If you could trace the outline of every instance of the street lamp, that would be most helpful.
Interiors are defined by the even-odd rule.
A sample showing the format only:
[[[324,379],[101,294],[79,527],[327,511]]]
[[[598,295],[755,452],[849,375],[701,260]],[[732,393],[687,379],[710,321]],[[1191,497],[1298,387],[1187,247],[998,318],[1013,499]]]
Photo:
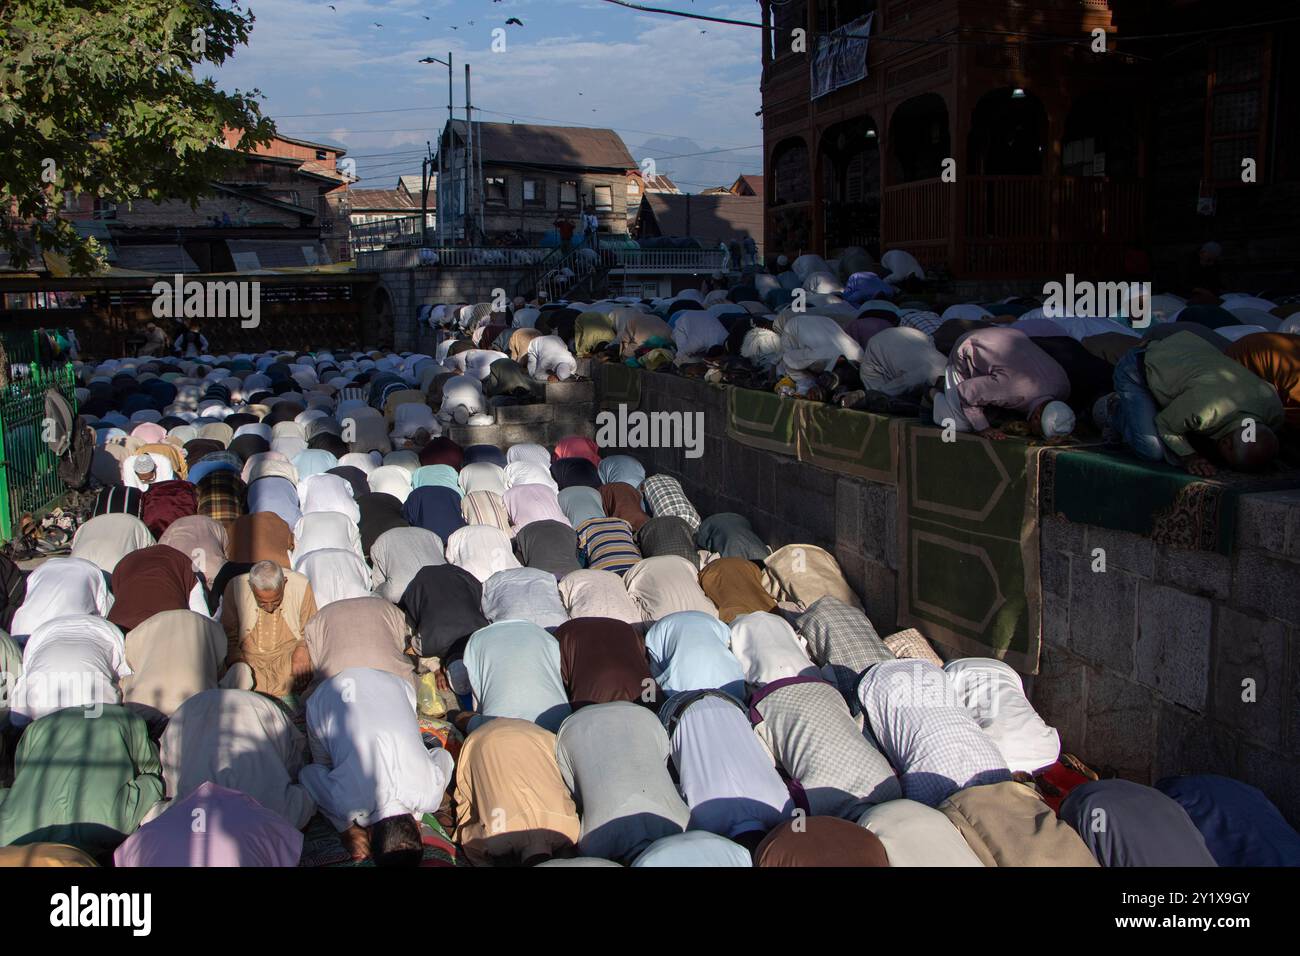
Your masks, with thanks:
[[[446,60],[431,56],[422,57],[418,62],[426,64],[442,64],[448,68],[448,124],[449,132],[453,119],[453,111],[454,107],[452,54],[450,51]],[[427,245],[427,185],[422,191],[422,235],[426,235],[425,245]],[[443,145],[440,136],[440,144],[438,153],[439,173],[439,193],[443,192],[442,185],[444,177],[443,166]],[[442,232],[445,211],[444,204],[441,200],[438,204],[437,219],[440,240]],[[450,189],[445,193],[450,196]]]

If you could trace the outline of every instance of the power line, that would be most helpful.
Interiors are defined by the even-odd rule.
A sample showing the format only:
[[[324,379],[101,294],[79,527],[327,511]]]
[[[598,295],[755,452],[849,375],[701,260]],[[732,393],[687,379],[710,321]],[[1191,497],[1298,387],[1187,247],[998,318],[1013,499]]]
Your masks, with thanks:
[[[723,153],[762,149],[762,143],[744,146],[723,147],[678,154],[652,155],[656,162],[680,158],[702,157]],[[354,159],[388,158],[399,156],[423,156],[425,151],[421,149],[408,150],[370,154],[358,154],[350,157]],[[646,144],[631,144],[628,149],[654,152],[653,148]],[[393,130],[354,130],[348,132],[355,134],[386,132],[393,132]],[[725,161],[698,159],[702,162],[712,162],[725,165],[734,165]],[[308,131],[297,131],[283,135],[294,136],[303,135]]]
[[[1260,22],[1205,28],[1195,30],[1131,36],[1112,34],[1111,38],[1124,42],[1130,42],[1181,38],[1270,27],[1300,21],[1300,15]],[[762,22],[745,21],[645,5],[623,0],[600,0],[606,3],[641,12],[764,30]],[[920,45],[969,46],[1005,46],[1004,42],[927,39],[884,34],[852,34],[835,32],[834,34],[810,34],[810,38],[833,35],[840,39],[859,39],[884,42],[910,43]],[[1067,35],[1036,34],[1025,31],[1002,31],[967,27],[962,30],[1010,38],[1021,38],[1021,42],[1065,45],[1089,43],[1088,39]],[[766,30],[776,30],[775,26],[769,26]]]
[[[622,126],[611,126],[579,122],[557,118],[525,114],[520,114],[478,107],[474,107],[475,112],[508,117],[515,119],[530,119],[583,128],[611,128],[617,131],[654,136],[679,136],[680,132],[657,131],[640,129]],[[390,109],[360,110],[304,114],[279,114],[276,119],[305,118],[327,118],[337,116],[366,115],[419,111],[445,112],[446,106],[432,106]],[[423,130],[431,127],[418,127],[393,130],[374,130],[357,132],[405,132]],[[334,130],[317,129],[302,132],[322,133]],[[730,144],[723,144],[732,148],[748,148]]]
[[[381,114],[420,111],[445,111],[446,106],[430,106],[428,107],[418,107],[383,109],[377,109],[299,114],[281,114],[279,118],[283,119],[294,118],[320,118],[336,116]]]

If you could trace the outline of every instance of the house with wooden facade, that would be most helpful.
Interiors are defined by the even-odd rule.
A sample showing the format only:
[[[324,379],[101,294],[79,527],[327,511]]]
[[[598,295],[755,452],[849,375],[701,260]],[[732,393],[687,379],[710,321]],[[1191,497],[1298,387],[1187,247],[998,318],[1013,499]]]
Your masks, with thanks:
[[[1278,103],[1295,92],[1296,22],[1241,29],[1294,14],[1294,3],[1254,3],[1231,22],[1221,4],[1191,0],[1043,0],[993,3],[986,0],[761,0],[764,31],[762,87],[767,249],[769,256],[815,252],[831,257],[846,246],[907,250],[937,274],[972,280],[1078,275],[1156,277],[1175,285],[1178,268],[1208,238],[1224,242],[1226,267],[1253,259],[1267,271],[1294,266],[1297,181],[1293,123],[1279,122]],[[1242,162],[1250,152],[1259,158],[1256,183],[1242,182]]]
[[[1144,199],[1135,138],[1140,104],[1119,95],[1135,83],[1136,61],[1113,45],[1102,55],[1087,46],[1017,43],[1002,32],[1019,31],[1090,38],[1094,30],[1113,33],[1112,14],[1104,0],[1041,0],[1032,4],[944,0],[763,0],[762,17],[770,32],[762,53],[767,248],[770,255],[813,251],[831,256],[846,246],[908,250],[928,268],[959,277],[1011,277],[1119,267],[1140,235]]]
[[[441,208],[447,212],[446,227],[462,238],[467,212],[473,238],[491,243],[509,238],[524,244],[538,244],[559,219],[568,218],[576,223],[587,209],[595,210],[601,234],[627,236],[630,173],[638,168],[619,135],[611,129],[483,122],[472,122],[472,138],[466,137],[466,123],[458,120],[443,127]],[[467,148],[470,189],[465,191]]]
[[[83,234],[94,235],[108,254],[110,264],[125,270],[163,273],[232,272],[289,267],[309,267],[338,261],[340,251],[346,253],[347,221],[338,224],[334,196],[345,190],[350,178],[336,169],[345,149],[279,135],[251,151],[240,152],[222,177],[211,182],[209,192],[194,205],[179,199],[117,203],[90,196],[69,196],[60,215],[73,221]],[[234,154],[240,134],[226,130],[225,147]],[[331,240],[342,237],[342,250]]]

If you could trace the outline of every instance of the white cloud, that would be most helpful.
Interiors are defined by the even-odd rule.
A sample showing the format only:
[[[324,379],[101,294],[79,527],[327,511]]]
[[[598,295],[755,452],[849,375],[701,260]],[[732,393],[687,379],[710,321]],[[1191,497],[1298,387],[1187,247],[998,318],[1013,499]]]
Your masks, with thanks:
[[[333,0],[338,12],[328,10],[325,0],[259,0],[251,42],[216,74],[225,87],[260,88],[267,96],[266,109],[289,134],[330,136],[347,145],[352,153],[375,153],[409,144],[422,145],[445,120],[446,68],[417,63],[422,56],[454,54],[457,115],[463,116],[463,63],[472,63],[474,100],[486,120],[510,122],[509,114],[574,124],[618,127],[630,148],[665,134],[690,138],[706,147],[760,144],[762,128],[754,115],[760,104],[760,32],[754,29],[637,13],[604,3],[513,0],[491,5],[422,0]],[[525,28],[509,27],[505,53],[490,53],[491,29],[505,20],[505,9],[518,6]],[[752,153],[714,155],[718,181],[729,180],[740,167],[753,170]],[[705,10],[747,21],[757,19],[753,4],[727,4]],[[425,107],[430,110],[312,118],[289,115]]]

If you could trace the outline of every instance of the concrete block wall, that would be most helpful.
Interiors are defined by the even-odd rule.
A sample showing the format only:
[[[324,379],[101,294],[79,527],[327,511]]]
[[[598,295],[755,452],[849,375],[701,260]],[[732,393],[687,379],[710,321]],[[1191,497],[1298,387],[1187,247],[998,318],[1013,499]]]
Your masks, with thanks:
[[[1300,490],[1243,496],[1240,501],[1232,556],[1170,548],[1141,536],[1044,517],[1041,528],[1044,641],[1040,673],[1033,681],[1032,699],[1046,720],[1060,728],[1066,743],[1095,764],[1111,766],[1123,776],[1149,781],[1184,772],[1213,772],[1244,779],[1261,788],[1293,822],[1300,821]],[[1095,550],[1104,552],[1105,570],[1101,572]]]

